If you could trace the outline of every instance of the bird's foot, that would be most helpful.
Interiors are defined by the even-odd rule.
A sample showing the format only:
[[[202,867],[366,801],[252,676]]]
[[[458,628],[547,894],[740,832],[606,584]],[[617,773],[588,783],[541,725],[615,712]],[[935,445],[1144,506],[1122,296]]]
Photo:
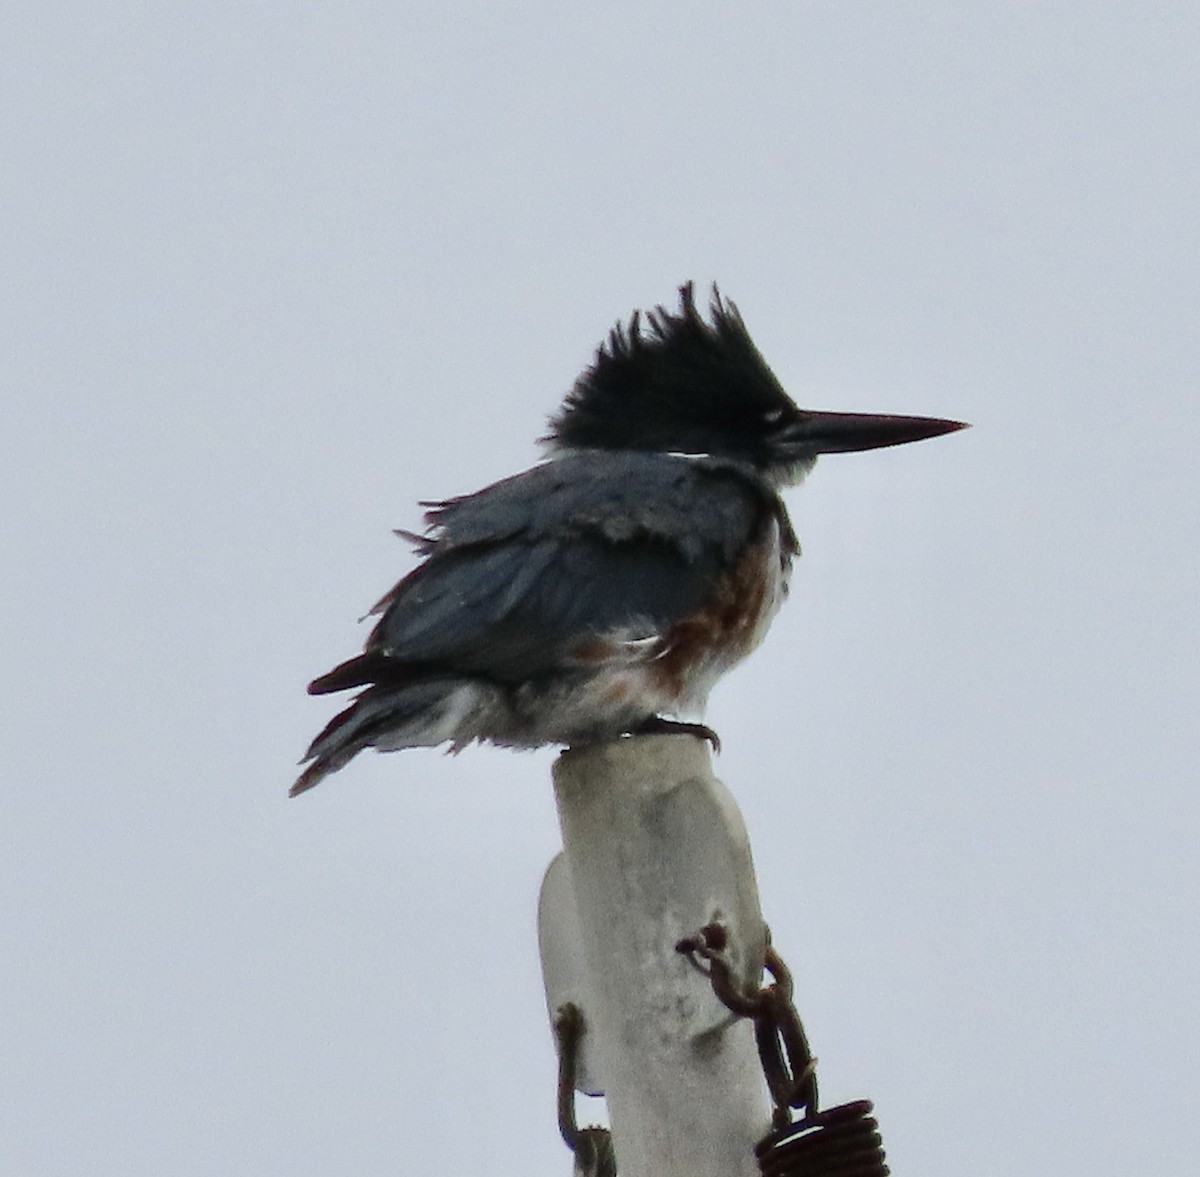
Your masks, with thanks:
[[[714,753],[719,753],[721,749],[721,742],[716,732],[706,725],[673,720],[658,716],[651,716],[630,730],[629,735],[671,734],[691,735],[709,742]]]

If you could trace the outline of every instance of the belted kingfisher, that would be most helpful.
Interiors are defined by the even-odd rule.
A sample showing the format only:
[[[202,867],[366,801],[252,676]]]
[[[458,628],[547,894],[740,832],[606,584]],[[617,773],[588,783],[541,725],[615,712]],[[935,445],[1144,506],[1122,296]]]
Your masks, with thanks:
[[[425,535],[402,532],[424,559],[372,609],[380,617],[360,654],[309,684],[311,695],[365,688],[311,743],[291,795],[308,790],[368,746],[383,751],[448,744],[454,752],[475,741],[520,748],[605,741],[629,734],[680,730],[717,741],[710,728],[668,717],[701,713],[714,682],[759,645],[784,598],[798,544],[779,491],[803,479],[820,454],[863,450],[917,441],[966,427],[961,422],[931,418],[802,410],[790,399],[752,341],[734,304],[713,288],[709,321],[697,310],[691,283],[683,286],[678,314],[660,307],[613,329],[549,423],[547,460],[468,496],[427,504]]]

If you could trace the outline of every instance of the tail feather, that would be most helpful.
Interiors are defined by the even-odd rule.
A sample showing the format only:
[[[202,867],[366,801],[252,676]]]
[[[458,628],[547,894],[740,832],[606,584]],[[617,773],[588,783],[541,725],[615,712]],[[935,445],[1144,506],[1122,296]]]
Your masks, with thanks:
[[[313,680],[307,688],[309,695],[319,695],[338,692],[362,686],[385,685],[398,687],[438,674],[437,668],[429,664],[401,661],[377,652],[367,652],[340,664],[325,674]]]
[[[400,687],[376,685],[363,692],[350,706],[335,716],[310,745],[301,763],[309,765],[288,792],[293,797],[311,788],[349,762],[357,753],[370,746],[386,752],[411,747],[434,746],[450,741],[460,747],[479,737],[485,715],[499,703],[497,688],[478,682],[459,679],[419,682]]]
[[[363,654],[337,666],[332,670],[310,682],[307,689],[309,695],[319,695],[336,692],[370,684],[375,680],[369,666],[365,665],[369,657]]]

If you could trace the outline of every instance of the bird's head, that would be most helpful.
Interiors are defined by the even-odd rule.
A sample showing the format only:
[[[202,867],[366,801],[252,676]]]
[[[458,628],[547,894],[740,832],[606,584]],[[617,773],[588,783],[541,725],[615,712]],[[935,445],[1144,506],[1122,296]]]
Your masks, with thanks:
[[[677,315],[659,307],[643,316],[636,311],[627,327],[618,323],[551,420],[546,442],[555,448],[651,451],[713,456],[748,463],[779,486],[801,480],[821,453],[858,451],[914,441],[966,427],[961,422],[919,417],[806,411],[793,403],[755,346],[735,306],[713,289],[709,322],[696,308],[691,282],[680,288],[681,306]]]

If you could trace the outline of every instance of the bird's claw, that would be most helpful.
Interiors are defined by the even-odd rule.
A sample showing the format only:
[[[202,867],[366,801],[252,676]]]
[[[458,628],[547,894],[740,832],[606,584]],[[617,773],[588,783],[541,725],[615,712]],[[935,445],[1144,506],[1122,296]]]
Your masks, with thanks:
[[[707,741],[711,746],[714,753],[719,753],[721,749],[721,741],[716,732],[706,725],[673,720],[658,716],[653,716],[640,723],[630,731],[630,735],[671,734],[690,735]]]

